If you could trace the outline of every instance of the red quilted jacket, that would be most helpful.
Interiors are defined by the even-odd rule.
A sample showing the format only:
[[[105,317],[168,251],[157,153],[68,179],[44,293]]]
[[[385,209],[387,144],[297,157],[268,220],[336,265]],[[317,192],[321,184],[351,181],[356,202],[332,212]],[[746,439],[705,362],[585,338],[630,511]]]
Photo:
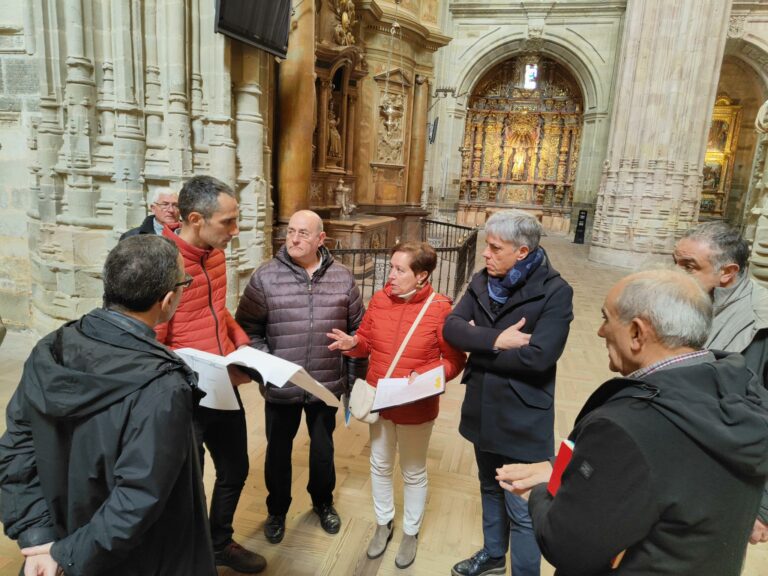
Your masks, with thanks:
[[[162,234],[176,243],[184,260],[186,273],[194,278],[190,287],[185,288],[179,305],[174,316],[169,322],[159,325],[155,328],[158,340],[173,349],[188,347],[225,356],[242,345],[250,343],[250,339],[236,322],[226,307],[226,265],[224,252],[218,249],[206,250],[190,245],[166,226]]]
[[[345,354],[354,357],[369,357],[369,367],[365,380],[375,387],[379,379],[384,377],[397,351],[428,297],[435,290],[428,284],[407,301],[392,294],[389,284],[374,295],[357,331],[358,345]],[[407,345],[391,377],[406,377],[413,371],[422,373],[443,363],[447,382],[456,377],[464,367],[466,360],[465,354],[449,345],[442,337],[443,322],[452,309],[449,297],[437,294],[429,306]],[[410,404],[381,411],[381,416],[397,424],[420,424],[436,419],[439,409],[439,397],[435,396]]]

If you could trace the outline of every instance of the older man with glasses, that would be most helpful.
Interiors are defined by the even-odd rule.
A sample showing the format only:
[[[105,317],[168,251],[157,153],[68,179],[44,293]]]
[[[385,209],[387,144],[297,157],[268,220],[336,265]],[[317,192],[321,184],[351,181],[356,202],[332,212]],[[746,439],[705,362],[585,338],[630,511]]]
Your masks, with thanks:
[[[178,200],[178,195],[167,188],[158,188],[153,193],[150,208],[151,214],[146,217],[140,226],[131,229],[127,231],[121,236],[120,240],[136,235],[151,234],[162,235],[163,226],[170,226],[178,224],[180,216]]]
[[[286,241],[275,257],[254,272],[237,308],[236,320],[249,336],[253,347],[301,365],[314,378],[339,397],[347,388],[347,377],[352,378],[361,366],[351,359],[343,358],[339,350],[328,350],[326,334],[335,329],[351,334],[357,330],[364,312],[361,296],[351,272],[334,258],[324,246],[325,235],[321,218],[311,210],[300,210],[289,219]],[[286,517],[291,501],[292,466],[291,459],[293,443],[304,411],[310,438],[308,491],[322,527],[329,534],[339,533],[341,520],[333,505],[335,481],[333,433],[336,421],[336,408],[328,406],[316,397],[289,383],[280,388],[263,381],[261,391],[265,398],[265,430],[267,438],[265,465],[268,516],[264,529],[267,540],[276,544],[284,538]]]

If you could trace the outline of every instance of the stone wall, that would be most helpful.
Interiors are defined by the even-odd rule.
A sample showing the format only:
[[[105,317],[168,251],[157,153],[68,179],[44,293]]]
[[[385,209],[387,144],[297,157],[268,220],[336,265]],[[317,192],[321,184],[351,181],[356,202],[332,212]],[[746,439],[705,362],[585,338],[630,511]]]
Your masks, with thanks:
[[[39,112],[39,96],[37,67],[33,55],[35,48],[34,37],[27,33],[27,23],[31,17],[31,6],[22,2],[5,2],[0,5],[0,248],[0,315],[8,325],[18,327],[26,324],[29,316],[31,283],[30,276],[30,262],[27,238],[27,211],[30,206],[28,165],[33,156],[26,147],[33,128],[33,123]]]
[[[0,131],[3,178],[0,190],[0,239],[5,247],[0,255],[0,315],[43,332],[100,304],[102,290],[100,277],[103,260],[122,232],[140,223],[147,213],[147,198],[158,187],[180,188],[184,180],[195,174],[210,173],[236,188],[241,204],[241,236],[226,250],[229,269],[229,304],[234,304],[252,270],[269,254],[272,214],[269,178],[271,159],[274,59],[261,52],[214,33],[214,3],[200,0],[152,0],[108,3],[97,0],[29,0],[21,3],[4,3],[0,13],[0,65],[2,69]]]

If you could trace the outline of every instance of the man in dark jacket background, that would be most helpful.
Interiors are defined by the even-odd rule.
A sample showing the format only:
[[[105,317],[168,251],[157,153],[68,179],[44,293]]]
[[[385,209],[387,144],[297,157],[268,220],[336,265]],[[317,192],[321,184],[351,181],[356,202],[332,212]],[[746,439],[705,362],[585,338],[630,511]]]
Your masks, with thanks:
[[[7,430],[0,440],[0,484],[2,492],[2,520],[7,536],[18,541],[26,558],[27,573],[54,575],[59,565],[66,575],[189,575],[212,576],[216,574],[192,422],[193,409],[199,398],[195,375],[180,358],[156,341],[153,326],[172,317],[187,283],[182,258],[172,242],[153,235],[134,237],[118,244],[108,255],[103,272],[105,306],[59,328],[38,342],[26,363],[20,383],[7,408]]]
[[[352,334],[357,330],[364,312],[361,296],[351,272],[335,260],[323,245],[325,237],[322,219],[312,211],[300,210],[289,219],[286,241],[275,257],[254,272],[239,303],[235,318],[249,336],[253,347],[301,365],[309,374],[338,397],[347,389],[348,368],[354,361],[343,357],[338,350],[328,350],[326,334],[336,329]],[[268,517],[264,528],[266,539],[277,544],[284,538],[286,516],[291,502],[292,446],[304,411],[310,438],[308,491],[322,527],[327,533],[336,534],[340,530],[341,520],[333,505],[333,492],[336,482],[333,437],[337,410],[290,383],[279,389],[265,381],[260,387],[265,399],[265,430],[267,438],[265,465]]]
[[[179,210],[178,195],[174,192],[166,188],[158,188],[153,193],[150,208],[151,214],[146,217],[140,226],[131,229],[127,231],[121,236],[120,240],[136,235],[153,234],[162,235],[163,226],[174,225],[178,225],[180,213]]]
[[[533,216],[517,210],[494,213],[486,223],[485,269],[474,276],[465,294],[445,322],[444,337],[452,346],[470,353],[462,381],[466,386],[459,432],[474,445],[481,490],[484,548],[453,567],[452,576],[476,576],[505,573],[505,556],[509,548],[514,576],[537,576],[540,572],[540,554],[532,529],[526,502],[519,496],[502,490],[495,479],[497,468],[512,462],[536,462],[552,456],[554,447],[554,396],[556,363],[564,349],[572,319],[572,289],[559,275],[540,246],[541,226]]]
[[[554,498],[546,488],[552,469],[550,462],[505,466],[497,475],[502,486],[520,492],[534,487],[529,504],[537,539],[547,560],[561,573],[570,576],[640,574],[687,576],[739,576],[743,565],[746,549],[768,468],[768,394],[738,353],[727,355],[702,349],[710,330],[712,302],[692,278],[676,271],[647,271],[626,277],[609,290],[603,308],[603,322],[597,334],[606,340],[610,369],[623,375],[601,385],[586,402],[569,437],[575,446]]]

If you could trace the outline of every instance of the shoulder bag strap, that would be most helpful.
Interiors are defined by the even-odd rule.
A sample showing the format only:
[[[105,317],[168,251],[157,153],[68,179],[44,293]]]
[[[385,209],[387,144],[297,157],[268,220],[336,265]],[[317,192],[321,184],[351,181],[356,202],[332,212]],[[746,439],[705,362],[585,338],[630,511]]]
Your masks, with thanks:
[[[436,292],[432,292],[426,301],[415,320],[411,326],[393,360],[384,378],[389,378],[394,370],[406,346],[414,332],[417,326],[423,317],[429,305],[435,297]]]

